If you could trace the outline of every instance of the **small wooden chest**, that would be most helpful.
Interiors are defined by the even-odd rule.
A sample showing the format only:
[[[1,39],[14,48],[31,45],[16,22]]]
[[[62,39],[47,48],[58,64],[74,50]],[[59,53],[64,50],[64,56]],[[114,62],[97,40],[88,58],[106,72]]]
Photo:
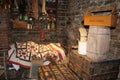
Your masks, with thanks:
[[[67,66],[63,64],[56,64],[58,65],[53,65],[43,66],[38,68],[38,75],[39,73],[38,77],[39,75],[39,80],[79,80],[79,79]]]
[[[70,69],[72,69],[79,77],[80,78],[83,80],[116,80],[119,72],[119,66],[120,62],[119,58],[118,60],[110,60],[100,61],[98,62],[91,59],[86,56],[83,56],[77,53],[77,51],[72,51],[74,52],[70,53],[70,61],[68,65]]]

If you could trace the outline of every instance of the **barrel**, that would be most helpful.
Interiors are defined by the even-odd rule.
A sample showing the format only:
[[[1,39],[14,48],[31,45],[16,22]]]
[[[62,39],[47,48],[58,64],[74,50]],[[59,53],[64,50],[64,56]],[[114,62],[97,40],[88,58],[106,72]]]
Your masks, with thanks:
[[[108,51],[109,53],[110,39],[110,28],[109,27],[97,26],[90,26],[88,33],[88,37],[87,48],[87,56],[94,60],[99,61],[107,59]]]

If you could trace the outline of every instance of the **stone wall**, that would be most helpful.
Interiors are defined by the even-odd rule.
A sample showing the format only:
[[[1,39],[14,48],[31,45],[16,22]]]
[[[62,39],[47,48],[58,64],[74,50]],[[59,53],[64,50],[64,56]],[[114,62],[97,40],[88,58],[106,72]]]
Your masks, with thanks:
[[[67,20],[67,30],[66,28],[68,35],[68,46],[77,45],[78,43],[79,35],[79,31],[78,30],[81,25],[81,23],[83,20],[84,15],[86,11],[86,10],[88,7],[90,0],[68,0],[70,1],[69,5],[68,9],[69,7],[69,14]]]

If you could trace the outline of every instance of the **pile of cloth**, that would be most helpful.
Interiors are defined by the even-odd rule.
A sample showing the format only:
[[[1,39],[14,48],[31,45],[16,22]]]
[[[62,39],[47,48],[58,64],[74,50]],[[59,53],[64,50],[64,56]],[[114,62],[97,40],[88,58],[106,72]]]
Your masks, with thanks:
[[[21,67],[29,68],[31,67],[31,63],[32,59],[37,59],[37,58],[39,59],[40,58],[45,61],[49,61],[47,59],[48,56],[57,60],[57,61],[62,60],[63,60],[66,55],[65,54],[65,50],[61,45],[60,43],[52,43],[40,44],[30,41],[26,41],[28,42],[17,42],[14,44],[10,45],[10,50],[8,52],[9,57],[8,58],[8,62],[14,66],[18,69],[19,67],[17,66],[23,66]],[[50,64],[50,61],[49,62]]]

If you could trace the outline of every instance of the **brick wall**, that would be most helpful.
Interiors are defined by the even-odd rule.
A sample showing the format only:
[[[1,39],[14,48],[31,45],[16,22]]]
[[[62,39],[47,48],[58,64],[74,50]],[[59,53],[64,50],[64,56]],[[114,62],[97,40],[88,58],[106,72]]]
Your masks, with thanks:
[[[9,18],[8,20],[9,16],[8,12],[10,11],[7,10],[3,10],[0,6],[0,12],[1,10],[0,17],[0,49],[7,48],[9,47],[9,37],[8,39],[9,34],[8,36],[9,30],[8,32],[9,28],[8,25],[9,27]]]
[[[68,6],[69,2],[68,1],[70,0],[58,0],[58,4],[57,13],[57,32],[56,33],[58,37],[58,42],[63,43],[61,44],[67,45],[67,35],[66,31],[67,27],[66,29],[67,25],[66,27],[67,23],[66,25],[67,18],[66,20],[68,13]]]

